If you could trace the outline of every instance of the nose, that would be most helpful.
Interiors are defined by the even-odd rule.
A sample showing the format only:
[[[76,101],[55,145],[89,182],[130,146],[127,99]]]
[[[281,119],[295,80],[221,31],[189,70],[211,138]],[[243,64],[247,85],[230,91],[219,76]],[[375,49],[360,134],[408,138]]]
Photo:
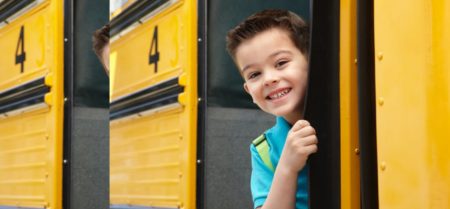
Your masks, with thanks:
[[[275,84],[279,82],[280,79],[279,78],[276,73],[272,71],[269,71],[265,73],[265,77],[264,84],[266,86],[270,86]]]

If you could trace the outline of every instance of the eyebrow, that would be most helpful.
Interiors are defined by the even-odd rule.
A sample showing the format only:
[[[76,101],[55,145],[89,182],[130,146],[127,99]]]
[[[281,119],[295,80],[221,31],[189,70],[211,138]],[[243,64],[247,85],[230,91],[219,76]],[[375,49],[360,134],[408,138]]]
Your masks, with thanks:
[[[293,53],[287,50],[281,50],[276,52],[275,52],[268,56],[268,58],[272,58],[280,54],[285,53],[291,54]],[[244,73],[244,71],[251,67],[255,65],[253,62],[252,64],[246,65],[244,68],[243,67],[241,72]]]

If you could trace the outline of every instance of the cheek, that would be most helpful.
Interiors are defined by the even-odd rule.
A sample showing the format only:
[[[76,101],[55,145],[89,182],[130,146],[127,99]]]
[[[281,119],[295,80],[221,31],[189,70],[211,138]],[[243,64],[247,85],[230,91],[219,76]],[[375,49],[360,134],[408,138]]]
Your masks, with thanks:
[[[256,98],[260,97],[259,89],[257,87],[253,86],[248,86],[248,91],[249,91],[248,93],[250,94],[252,98]]]
[[[295,70],[291,71],[289,76],[291,76],[291,78],[295,78],[297,81],[298,82],[304,84],[306,81],[307,83],[308,75],[308,71],[307,67],[306,67],[302,65],[297,65],[299,66],[296,66]]]

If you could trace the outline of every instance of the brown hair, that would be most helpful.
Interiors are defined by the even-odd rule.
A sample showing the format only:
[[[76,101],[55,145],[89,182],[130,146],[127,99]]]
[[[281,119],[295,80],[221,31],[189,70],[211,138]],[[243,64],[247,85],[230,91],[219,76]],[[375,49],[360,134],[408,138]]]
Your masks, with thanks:
[[[264,10],[254,14],[229,31],[226,38],[227,44],[227,49],[232,58],[235,59],[236,49],[244,42],[254,37],[258,34],[273,28],[277,28],[286,31],[291,40],[298,49],[307,57],[309,56],[309,28],[306,22],[299,16],[289,11],[285,10],[269,9],[271,10]]]
[[[95,31],[92,38],[93,42],[93,49],[97,56],[102,60],[102,54],[106,45],[109,44],[109,40],[110,36],[109,37],[110,26],[111,25],[107,24],[106,25],[99,29]]]

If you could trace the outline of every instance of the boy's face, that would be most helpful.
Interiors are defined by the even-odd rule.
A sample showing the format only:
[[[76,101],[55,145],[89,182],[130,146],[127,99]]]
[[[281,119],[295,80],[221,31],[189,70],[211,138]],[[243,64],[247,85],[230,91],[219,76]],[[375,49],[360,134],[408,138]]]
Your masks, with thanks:
[[[244,88],[252,97],[254,101],[262,110],[271,114],[287,118],[294,118],[303,117],[303,105],[307,85],[308,69],[307,59],[295,46],[285,31],[274,28],[263,32],[244,42],[236,49],[236,62],[245,81]]]

